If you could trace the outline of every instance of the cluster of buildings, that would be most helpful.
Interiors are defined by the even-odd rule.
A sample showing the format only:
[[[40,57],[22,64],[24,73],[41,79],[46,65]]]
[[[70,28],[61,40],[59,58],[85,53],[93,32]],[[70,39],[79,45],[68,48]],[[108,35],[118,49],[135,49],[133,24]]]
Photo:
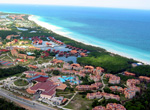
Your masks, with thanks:
[[[24,18],[22,18],[26,15],[9,15],[8,17],[14,20],[24,20]]]
[[[14,56],[18,58],[27,59],[35,59],[37,57],[31,56],[29,56],[25,54],[20,54],[16,49],[12,49],[11,52],[12,56]]]
[[[52,81],[54,80],[49,79],[49,78],[46,73],[40,72],[31,71],[27,71],[23,73],[27,76],[26,77],[28,82],[31,83],[32,81],[36,81],[36,85],[35,83],[32,87],[30,87],[27,89],[25,90],[30,94],[39,94],[39,98],[43,99],[47,99],[53,102],[55,105],[59,105],[65,102],[66,100],[66,98],[62,97],[56,97],[56,90],[59,89],[57,90],[62,90],[63,87],[61,86],[65,86],[66,89],[67,86],[63,84],[61,85],[56,82]]]
[[[5,44],[8,46],[18,43],[21,45],[26,44],[28,44],[28,41],[19,41],[16,39],[12,40],[14,41],[8,42]]]
[[[111,94],[103,92],[97,92],[93,93],[88,93],[86,97],[86,98],[91,99],[96,99],[94,98],[99,99],[103,97],[106,99],[115,99],[119,101],[120,100],[120,96],[118,95]]]
[[[33,36],[35,37],[32,37],[33,44],[37,44],[42,45],[43,41],[37,36]]]
[[[56,43],[60,45],[63,45],[64,43],[57,40],[52,37],[49,37],[49,39]]]
[[[76,89],[79,91],[83,91],[92,90],[96,90],[100,88],[100,86],[101,88],[103,84],[100,82],[96,82],[96,83],[89,85],[80,85],[76,86]]]
[[[86,53],[88,51],[86,50],[75,47],[71,46],[72,45],[68,45],[65,47],[73,50],[77,50],[77,51]]]
[[[21,54],[17,51],[23,51],[27,50],[24,48],[13,47],[15,48],[11,49],[11,53],[13,57],[14,56],[18,58],[26,59],[30,59],[34,60],[36,57],[35,56],[31,56],[26,54]],[[27,48],[27,49],[32,51],[35,50],[41,50],[38,48],[34,47],[31,47]]]
[[[104,71],[104,69],[100,67],[93,68],[95,67],[91,66],[85,66],[83,67],[79,65],[81,64],[74,64],[64,63],[63,66],[63,68],[69,70],[73,70],[71,71],[75,70],[77,72],[74,74],[78,74],[77,75],[85,77],[86,74],[90,74],[90,79],[96,81],[94,82],[100,81],[101,76],[100,78],[101,75]]]
[[[109,103],[105,106],[107,107],[101,106],[97,106],[92,109],[93,110],[126,110],[126,109],[123,105],[114,103]]]
[[[124,94],[126,96],[124,97],[130,99],[133,98],[136,94],[136,92],[140,92],[140,88],[136,86],[136,84],[140,84],[140,81],[137,79],[128,79],[126,83],[127,87],[128,88],[124,88],[117,86],[110,86],[109,88],[110,90],[115,92],[116,91]]]
[[[136,94],[136,92],[140,92],[140,87],[137,87],[136,84],[140,84],[140,81],[137,79],[128,79],[126,83],[128,87],[126,88],[124,88],[124,93],[126,98],[130,98],[129,99],[134,97]]]
[[[16,39],[12,40],[14,41],[8,42],[5,44],[8,46],[12,45],[18,42],[18,40]]]
[[[116,76],[112,74],[105,74],[105,77],[108,78],[109,78],[109,83],[112,84],[119,84],[120,82],[120,77]]]
[[[66,48],[72,49],[70,52],[70,54],[75,55],[81,55],[79,56],[83,57],[87,56],[86,52],[87,54],[87,50],[81,49],[76,47],[70,46],[72,45],[67,45]]]
[[[40,71],[46,72],[50,71],[57,70],[65,74],[73,74],[77,75],[81,77],[85,77],[87,73],[88,74],[92,74],[90,76],[90,79],[96,81],[94,82],[100,81],[101,75],[104,71],[104,69],[100,67],[95,68],[91,66],[87,66],[83,67],[79,65],[81,64],[70,64],[65,62],[61,60],[54,59],[50,62],[54,65],[59,64],[61,64],[62,62],[63,66],[62,68],[55,67],[45,68]]]
[[[115,91],[123,93],[125,96],[125,97],[129,99],[134,97],[136,94],[136,92],[140,92],[140,88],[136,86],[136,84],[140,84],[140,81],[137,79],[128,79],[126,83],[127,87],[128,88],[124,88],[117,86],[111,86],[109,87],[111,91]],[[119,84],[120,82],[120,77],[110,74],[105,74],[105,77],[108,78],[109,78],[109,83],[112,84]],[[130,76],[134,74],[134,73],[125,72],[127,76]]]

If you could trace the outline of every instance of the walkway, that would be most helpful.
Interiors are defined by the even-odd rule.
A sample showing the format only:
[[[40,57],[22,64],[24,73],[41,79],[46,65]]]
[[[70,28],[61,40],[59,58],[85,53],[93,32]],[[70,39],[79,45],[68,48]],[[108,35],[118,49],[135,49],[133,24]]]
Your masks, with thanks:
[[[70,102],[75,96],[78,92],[76,91],[73,96],[69,99],[68,98],[68,102],[64,105],[63,106],[63,107],[69,104]]]
[[[105,84],[103,80],[103,78],[105,74],[103,73],[102,77],[101,78],[101,82],[102,80],[103,87],[101,88],[102,92],[104,92]]]

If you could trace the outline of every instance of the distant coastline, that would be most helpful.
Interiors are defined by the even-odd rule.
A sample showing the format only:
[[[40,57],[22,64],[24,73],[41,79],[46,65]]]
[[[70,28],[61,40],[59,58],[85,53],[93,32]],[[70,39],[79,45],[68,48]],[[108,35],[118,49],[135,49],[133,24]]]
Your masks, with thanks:
[[[35,21],[34,22],[42,27],[43,27],[56,33],[63,36],[76,41],[79,42],[84,43],[84,44],[93,46],[103,48],[107,51],[113,54],[116,54],[121,56],[124,57],[136,60],[136,61],[141,62],[145,64],[146,64],[150,65],[150,62],[146,61],[136,58],[132,57],[129,55],[122,52],[116,51],[112,49],[107,49],[98,45],[94,45],[91,43],[85,43],[85,42],[78,39],[72,38],[72,37],[68,35],[64,32],[59,31],[60,28],[54,25],[52,25],[48,23],[41,21],[37,18],[39,17],[34,15],[29,15],[28,19],[31,21]]]

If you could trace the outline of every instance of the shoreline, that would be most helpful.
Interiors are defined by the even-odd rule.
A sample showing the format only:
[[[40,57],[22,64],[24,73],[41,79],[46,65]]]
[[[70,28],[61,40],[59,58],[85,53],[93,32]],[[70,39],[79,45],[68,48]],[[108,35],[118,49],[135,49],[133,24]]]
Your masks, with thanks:
[[[69,36],[64,32],[57,31],[60,29],[61,29],[61,28],[54,25],[52,25],[48,23],[41,21],[33,17],[37,16],[35,15],[29,15],[28,20],[35,22],[36,24],[42,27],[54,32],[55,33],[70,39],[84,44],[86,45],[90,45],[96,47],[104,49],[108,52],[112,54],[118,55],[124,57],[131,59],[133,59],[137,61],[145,64],[150,65],[150,62],[144,61],[140,59],[134,58],[133,58],[129,55],[124,53],[113,50],[108,50],[107,48],[107,50],[104,48],[97,45],[93,45],[89,43],[86,43],[73,38]]]

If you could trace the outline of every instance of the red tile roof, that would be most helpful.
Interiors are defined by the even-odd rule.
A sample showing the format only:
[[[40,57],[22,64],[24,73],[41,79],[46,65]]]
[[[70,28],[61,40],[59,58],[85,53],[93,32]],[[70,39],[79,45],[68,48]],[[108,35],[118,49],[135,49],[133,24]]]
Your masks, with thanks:
[[[34,79],[36,81],[40,82],[44,82],[49,78],[47,77],[39,76],[41,77]]]

